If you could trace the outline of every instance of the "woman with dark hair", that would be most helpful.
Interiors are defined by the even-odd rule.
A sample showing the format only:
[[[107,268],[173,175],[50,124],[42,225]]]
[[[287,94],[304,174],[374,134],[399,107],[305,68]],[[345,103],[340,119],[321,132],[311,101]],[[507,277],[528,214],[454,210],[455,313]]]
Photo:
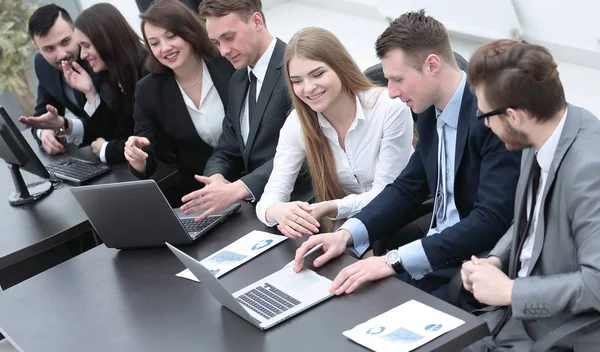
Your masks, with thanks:
[[[180,184],[167,195],[173,206],[179,205],[182,196],[197,189],[201,184],[194,179],[195,174],[201,175],[206,163],[218,141],[222,131],[222,124],[228,100],[229,79],[235,70],[228,60],[219,55],[218,50],[210,40],[198,15],[176,0],[157,0],[147,11],[140,15],[143,37],[152,54],[148,56],[147,67],[151,74],[140,81],[137,87],[134,115],[135,124],[134,135],[128,139],[125,148],[125,155],[134,173],[141,178],[148,178],[156,171],[157,159],[178,169],[181,179]],[[168,150],[161,149],[161,153],[155,153],[155,146],[158,133],[169,140]]]
[[[125,161],[124,150],[125,141],[133,132],[133,112],[135,87],[138,80],[148,73],[143,66],[147,55],[142,42],[119,11],[113,6],[107,3],[99,3],[84,10],[75,20],[73,39],[80,45],[80,58],[90,66],[84,68],[75,61],[71,62],[62,61],[62,70],[67,84],[85,95],[86,101],[84,108],[89,118],[85,119],[73,119],[65,118],[57,124],[63,127],[55,133],[66,136],[68,141],[78,145],[91,145],[94,152],[102,161],[111,164]],[[62,119],[56,113],[55,120]],[[93,81],[91,75],[95,76]]]

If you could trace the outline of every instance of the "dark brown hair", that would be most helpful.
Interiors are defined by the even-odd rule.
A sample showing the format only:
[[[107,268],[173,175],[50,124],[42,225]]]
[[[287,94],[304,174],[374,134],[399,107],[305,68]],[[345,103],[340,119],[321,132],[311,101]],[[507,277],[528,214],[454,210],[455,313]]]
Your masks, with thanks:
[[[141,21],[141,28],[144,40],[149,48],[150,47],[144,29],[146,23],[162,28],[178,36],[191,45],[193,51],[197,57],[206,61],[210,61],[218,55],[218,50],[215,46],[209,39],[204,25],[197,14],[192,11],[185,5],[177,0],[156,0],[145,12],[140,15]],[[170,69],[160,63],[154,55],[148,55],[148,59],[146,65],[148,70],[153,73],[161,73]]]
[[[264,25],[266,28],[266,20],[262,8],[261,0],[204,0],[200,5],[198,10],[201,17],[204,19],[211,16],[218,17],[223,17],[233,12],[237,13],[244,22],[248,21],[253,13],[258,12],[262,16]]]
[[[394,49],[401,49],[410,61],[407,63],[420,72],[424,61],[429,54],[435,54],[447,62],[456,63],[450,44],[448,34],[444,25],[432,17],[426,15],[424,9],[414,12],[407,12],[394,20],[377,39],[375,46],[377,56],[381,59],[390,51]]]
[[[107,69],[108,84],[110,89],[113,107],[119,109],[125,106],[132,107],[134,97],[135,87],[140,75],[139,69],[145,54],[145,49],[140,39],[130,26],[122,14],[113,5],[106,3],[100,3],[90,7],[82,12],[75,20],[74,27],[86,35],[106,65]]]
[[[471,91],[482,86],[487,103],[495,109],[513,107],[525,110],[532,114],[536,120],[546,120],[551,118],[566,105],[564,90],[560,80],[557,65],[549,51],[542,46],[505,39],[491,42],[478,48],[470,59],[468,70],[468,78]]]

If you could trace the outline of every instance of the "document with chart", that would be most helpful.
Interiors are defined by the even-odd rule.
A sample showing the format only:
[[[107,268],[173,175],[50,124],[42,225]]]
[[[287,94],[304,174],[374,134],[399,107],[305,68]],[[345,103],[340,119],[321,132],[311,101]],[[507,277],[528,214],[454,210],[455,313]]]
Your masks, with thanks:
[[[440,336],[462,325],[463,321],[417,301],[411,300],[363,323],[343,333],[346,337],[374,351],[392,351],[396,352],[411,351]]]
[[[271,234],[260,231],[253,231],[199,262],[205,267],[217,278],[232,270],[262,253],[287,239],[285,236]],[[199,280],[187,269],[175,275],[176,276],[199,282]]]

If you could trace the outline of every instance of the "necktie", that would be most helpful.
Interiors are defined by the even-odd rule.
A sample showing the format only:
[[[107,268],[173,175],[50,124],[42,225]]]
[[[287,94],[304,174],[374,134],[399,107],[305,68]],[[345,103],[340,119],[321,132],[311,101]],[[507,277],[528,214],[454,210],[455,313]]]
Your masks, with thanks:
[[[519,227],[517,230],[517,236],[518,246],[515,257],[510,259],[515,261],[510,270],[509,275],[510,279],[515,279],[520,267],[520,256],[523,246],[534,221],[534,211],[536,203],[538,190],[540,182],[541,169],[536,157],[534,156],[528,183],[531,190],[531,205],[529,209],[527,207],[527,203],[528,191],[524,192],[524,195],[519,218]],[[508,320],[511,316],[511,308],[506,308],[502,317],[498,324],[491,333],[492,336],[497,335],[501,328]]]
[[[257,98],[256,89],[257,91],[257,78],[252,71],[249,74],[250,80],[249,91],[248,95],[249,113],[249,121],[251,121],[255,113],[255,109]]]
[[[446,214],[446,209],[447,203],[445,198],[446,196],[446,156],[444,130],[444,122],[438,114],[437,119],[438,147],[438,178],[435,202],[435,215],[436,223],[438,223],[444,219]]]

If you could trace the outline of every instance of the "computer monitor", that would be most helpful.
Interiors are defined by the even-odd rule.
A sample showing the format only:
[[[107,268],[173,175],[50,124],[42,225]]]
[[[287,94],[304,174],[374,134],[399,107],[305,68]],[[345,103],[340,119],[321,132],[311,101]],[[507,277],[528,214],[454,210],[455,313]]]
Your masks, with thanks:
[[[9,196],[9,204],[15,206],[23,205],[38,200],[52,192],[53,189],[52,184],[47,180],[51,177],[48,172],[19,130],[4,108],[0,105],[0,114],[2,118],[0,120],[0,158],[4,159],[10,169],[16,191]],[[44,180],[26,185],[19,169],[23,169],[42,178]]]

